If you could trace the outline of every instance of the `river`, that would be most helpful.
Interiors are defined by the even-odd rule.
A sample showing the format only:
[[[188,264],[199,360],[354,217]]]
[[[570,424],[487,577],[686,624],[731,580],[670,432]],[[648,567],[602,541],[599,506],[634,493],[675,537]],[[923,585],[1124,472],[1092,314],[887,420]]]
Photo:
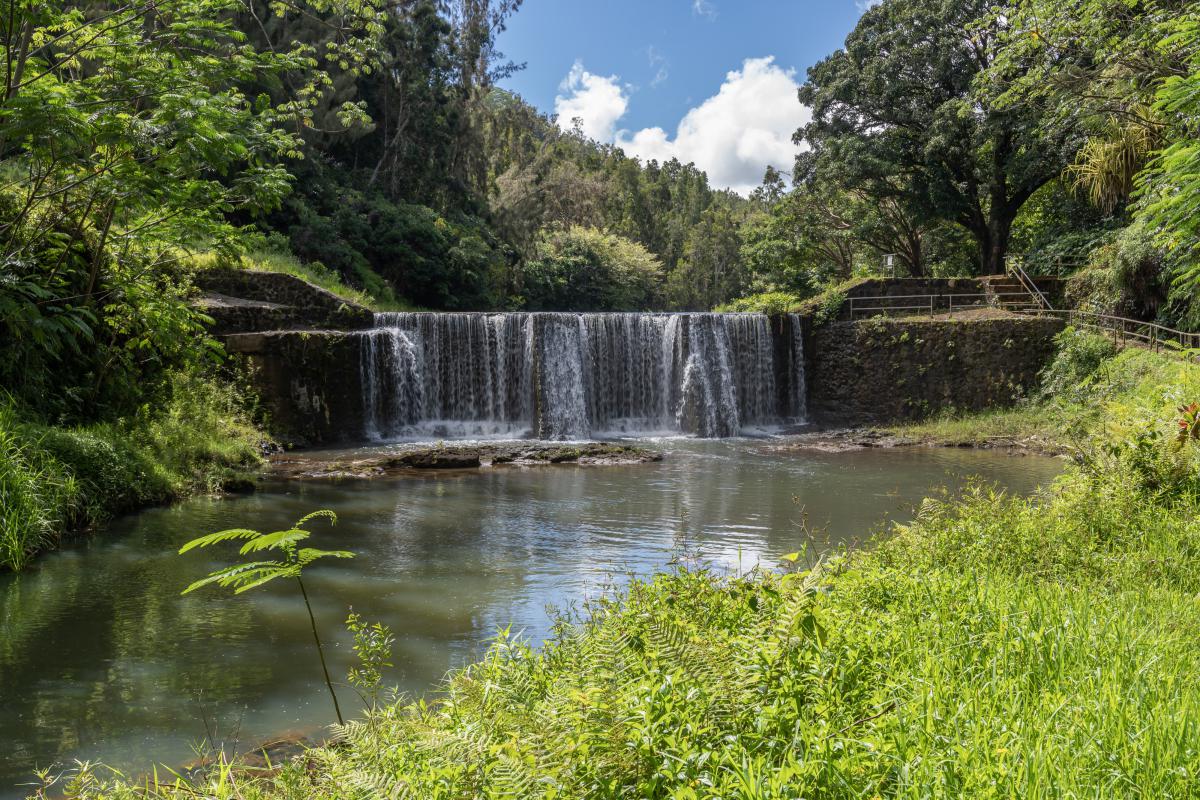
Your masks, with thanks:
[[[0,575],[0,798],[20,797],[35,767],[92,758],[134,773],[156,764],[184,765],[206,737],[237,748],[292,731],[312,732],[333,719],[312,646],[308,620],[294,585],[280,584],[233,598],[216,589],[180,597],[182,587],[235,556],[236,547],[176,555],[179,545],[197,535],[233,526],[275,531],[314,509],[333,509],[341,519],[336,527],[314,522],[314,546],[356,551],[356,559],[314,566],[306,581],[329,646],[335,680],[343,678],[352,656],[343,623],[349,608],[390,626],[397,636],[395,664],[386,681],[413,695],[434,692],[447,671],[478,657],[498,630],[508,627],[536,642],[548,635],[550,607],[565,608],[622,581],[685,561],[730,571],[775,564],[783,554],[807,548],[813,553],[865,542],[888,521],[910,520],[914,504],[939,487],[958,488],[974,476],[1025,494],[1054,478],[1061,461],[984,451],[924,449],[868,450],[834,454],[779,449],[780,440],[674,440],[650,442],[667,453],[662,463],[631,466],[500,467],[471,472],[342,481],[269,482],[253,495],[222,499],[200,498],[116,520],[105,530],[41,558],[25,573]],[[349,688],[340,690],[344,709],[358,702]]]

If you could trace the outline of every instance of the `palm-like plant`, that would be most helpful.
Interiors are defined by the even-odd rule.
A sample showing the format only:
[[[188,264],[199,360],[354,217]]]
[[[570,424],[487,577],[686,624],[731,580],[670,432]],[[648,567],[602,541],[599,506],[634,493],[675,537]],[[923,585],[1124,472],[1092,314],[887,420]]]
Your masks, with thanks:
[[[1087,140],[1066,172],[1076,192],[1085,195],[1092,204],[1107,214],[1111,214],[1122,203],[1127,201],[1135,191],[1137,177],[1146,166],[1160,142],[1163,126],[1156,120],[1153,109],[1136,105],[1125,119],[1112,119],[1102,133]]]
[[[337,520],[336,514],[328,510],[320,510],[304,516],[291,529],[269,533],[262,533],[247,529],[232,529],[210,534],[193,539],[179,549],[180,555],[194,549],[235,540],[246,540],[239,552],[242,556],[274,550],[281,555],[278,559],[249,561],[224,567],[189,585],[182,594],[213,584],[234,590],[234,594],[239,594],[264,585],[278,578],[295,578],[308,614],[325,681],[333,701],[339,724],[344,722],[326,662],[314,615],[302,577],[302,572],[306,566],[322,558],[353,558],[355,553],[347,551],[328,551],[298,546],[312,534],[302,528],[310,521],[319,517],[327,517],[333,525]]]

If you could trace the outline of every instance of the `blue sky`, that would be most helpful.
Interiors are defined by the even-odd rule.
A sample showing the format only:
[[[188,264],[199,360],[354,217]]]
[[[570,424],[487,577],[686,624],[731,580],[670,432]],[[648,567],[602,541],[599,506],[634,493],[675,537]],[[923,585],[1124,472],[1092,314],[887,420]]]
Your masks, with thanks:
[[[794,91],[808,67],[839,47],[862,13],[862,0],[616,0],[526,0],[498,43],[509,58],[529,66],[503,84],[543,111],[560,114],[560,124],[567,128],[578,117],[589,136],[606,141],[615,141],[633,156],[663,159],[675,156],[706,169],[713,184],[745,192],[758,182],[768,163],[789,171],[795,150],[790,141],[791,132],[807,118]]]

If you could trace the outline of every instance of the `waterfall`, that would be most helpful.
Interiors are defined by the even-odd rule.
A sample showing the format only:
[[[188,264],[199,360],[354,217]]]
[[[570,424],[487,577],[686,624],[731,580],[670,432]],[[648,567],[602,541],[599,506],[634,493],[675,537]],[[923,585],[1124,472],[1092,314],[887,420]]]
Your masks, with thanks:
[[[364,433],[368,439],[378,440],[396,437],[422,417],[424,406],[424,383],[422,379],[419,350],[405,332],[395,328],[378,328],[364,333],[360,359],[363,378]]]
[[[755,314],[511,313],[413,313],[376,314],[376,327],[361,334],[364,434],[367,439],[512,437],[529,436],[552,439],[578,439],[596,435],[689,434],[709,438],[735,436],[748,429],[768,429],[786,422],[804,421],[803,333],[799,317],[775,318]]]
[[[540,439],[577,439],[589,435],[590,424],[587,411],[585,354],[588,350],[587,328],[582,318],[575,315],[559,314],[541,317],[541,337],[536,346],[537,358],[537,423],[533,430]]]
[[[731,339],[728,322],[722,315],[699,314],[688,317],[688,354],[683,374],[679,420],[679,428],[706,438],[717,438],[735,436],[741,428],[740,404],[738,400]]]
[[[789,385],[789,411],[793,420],[802,423],[807,420],[807,392],[806,369],[803,335],[803,326],[801,316],[789,313],[788,317],[792,335],[789,371],[791,378]]]

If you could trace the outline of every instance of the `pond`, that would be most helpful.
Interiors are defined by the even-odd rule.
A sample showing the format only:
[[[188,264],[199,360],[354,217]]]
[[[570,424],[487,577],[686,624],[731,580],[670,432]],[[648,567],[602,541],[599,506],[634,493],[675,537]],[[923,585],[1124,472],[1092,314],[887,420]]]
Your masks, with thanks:
[[[253,495],[228,499],[197,499],[118,520],[105,531],[40,559],[25,573],[0,575],[0,798],[20,797],[35,767],[91,758],[135,773],[157,763],[178,766],[194,759],[194,748],[206,738],[242,748],[291,732],[312,734],[333,719],[303,606],[292,584],[273,586],[234,599],[215,589],[180,597],[181,588],[234,556],[236,547],[176,555],[177,547],[196,535],[234,526],[276,531],[314,509],[333,509],[341,519],[334,529],[316,521],[315,545],[356,550],[358,558],[315,567],[306,581],[329,646],[335,680],[343,679],[352,655],[343,623],[348,608],[391,626],[398,639],[389,683],[412,695],[434,691],[447,671],[478,657],[496,632],[507,627],[536,642],[547,636],[551,607],[565,608],[633,575],[646,575],[684,558],[730,571],[775,564],[782,555],[806,547],[815,552],[867,540],[887,520],[909,520],[914,503],[941,486],[952,490],[976,476],[1024,494],[1051,480],[1062,468],[1059,460],[958,449],[866,450],[835,454],[781,449],[779,441],[667,440],[651,443],[667,453],[662,463],[631,466],[500,467],[473,472],[366,480],[269,483]],[[344,709],[357,707],[352,690],[339,691]]]

